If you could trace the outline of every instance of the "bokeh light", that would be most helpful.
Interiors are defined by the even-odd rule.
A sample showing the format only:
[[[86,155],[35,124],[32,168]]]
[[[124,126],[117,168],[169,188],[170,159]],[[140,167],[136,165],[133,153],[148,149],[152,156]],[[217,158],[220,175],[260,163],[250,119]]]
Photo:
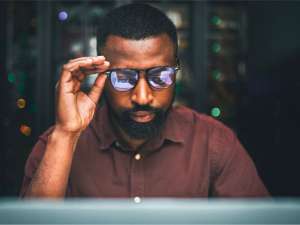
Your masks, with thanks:
[[[216,42],[214,42],[211,47],[211,48],[214,54],[215,52],[217,54],[218,52],[219,54],[222,48],[220,43]]]
[[[214,117],[219,117],[221,114],[221,109],[218,107],[213,107],[211,110],[211,115]]]
[[[58,19],[62,21],[64,21],[68,19],[68,13],[65,11],[60,11],[58,14]]]
[[[8,77],[8,81],[11,83],[14,83],[16,80],[16,78],[14,74],[13,73],[9,73],[7,79]]]
[[[17,104],[18,108],[22,109],[26,107],[26,100],[22,98],[21,98],[17,100]]]
[[[223,21],[222,20],[219,16],[213,16],[211,19],[211,23],[216,26],[217,26],[221,25]]]
[[[221,77],[221,75],[222,75],[220,70],[218,69],[214,69],[212,72],[212,76],[214,80],[219,81],[220,81]]]
[[[23,123],[20,127],[20,131],[23,135],[28,136],[32,135],[31,134],[31,128],[28,126],[24,124]]]

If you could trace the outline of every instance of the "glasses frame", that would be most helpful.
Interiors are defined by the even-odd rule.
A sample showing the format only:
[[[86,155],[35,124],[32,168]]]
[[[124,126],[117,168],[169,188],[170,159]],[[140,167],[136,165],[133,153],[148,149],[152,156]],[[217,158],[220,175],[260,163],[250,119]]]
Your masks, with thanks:
[[[161,68],[170,68],[174,69],[174,76],[180,70],[180,66],[178,62],[176,66],[161,66],[153,67],[146,69],[142,69],[124,68],[118,68],[107,70],[105,73],[109,79],[112,86],[116,91],[122,92],[126,92],[131,90],[135,88],[140,78],[140,73],[143,72],[145,73],[145,77],[148,84],[153,90],[159,90],[168,88],[174,84],[176,82],[175,79],[173,80],[172,84],[168,85],[169,86],[159,88],[155,87],[152,86],[148,79],[148,72],[151,70]],[[138,79],[136,84],[132,87],[127,90],[120,90],[116,89],[112,83],[111,77],[111,73],[119,70],[129,70],[134,71],[137,73]]]

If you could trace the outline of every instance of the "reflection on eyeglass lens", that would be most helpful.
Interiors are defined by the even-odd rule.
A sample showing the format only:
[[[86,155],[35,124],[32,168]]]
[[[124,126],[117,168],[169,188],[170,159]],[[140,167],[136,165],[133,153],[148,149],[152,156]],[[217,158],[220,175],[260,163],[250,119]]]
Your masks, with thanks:
[[[126,91],[132,89],[137,84],[139,77],[139,75],[140,71],[131,69],[119,69],[117,70],[112,70],[108,72],[112,85],[116,90],[121,91]],[[149,83],[153,88],[166,88],[172,85],[177,68],[171,67],[156,67],[158,68],[154,68],[147,70],[146,71],[146,76]]]

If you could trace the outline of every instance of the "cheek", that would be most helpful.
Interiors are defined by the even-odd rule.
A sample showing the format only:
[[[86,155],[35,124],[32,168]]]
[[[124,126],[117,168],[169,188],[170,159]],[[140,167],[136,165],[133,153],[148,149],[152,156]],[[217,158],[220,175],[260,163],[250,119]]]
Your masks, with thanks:
[[[157,107],[167,109],[171,105],[173,101],[175,88],[174,87],[170,87],[170,88],[156,92],[154,92],[154,108],[155,106]]]
[[[130,94],[127,92],[116,92],[110,84],[106,84],[104,89],[106,101],[110,104],[111,108],[112,108],[116,111],[124,110],[125,109],[130,108]]]

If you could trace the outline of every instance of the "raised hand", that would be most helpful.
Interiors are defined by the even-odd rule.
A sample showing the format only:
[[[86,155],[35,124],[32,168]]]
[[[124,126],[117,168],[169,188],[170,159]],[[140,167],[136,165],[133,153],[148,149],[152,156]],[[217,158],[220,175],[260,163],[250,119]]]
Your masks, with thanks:
[[[96,57],[84,57],[71,60],[63,66],[57,88],[56,126],[67,132],[80,132],[86,128],[92,119],[95,112],[97,102],[99,101],[105,82],[106,76],[103,72],[109,68],[109,62],[105,60],[105,56],[98,56]],[[90,74],[94,74],[95,73],[100,73],[88,94],[85,93],[80,90],[80,86],[83,80]]]

